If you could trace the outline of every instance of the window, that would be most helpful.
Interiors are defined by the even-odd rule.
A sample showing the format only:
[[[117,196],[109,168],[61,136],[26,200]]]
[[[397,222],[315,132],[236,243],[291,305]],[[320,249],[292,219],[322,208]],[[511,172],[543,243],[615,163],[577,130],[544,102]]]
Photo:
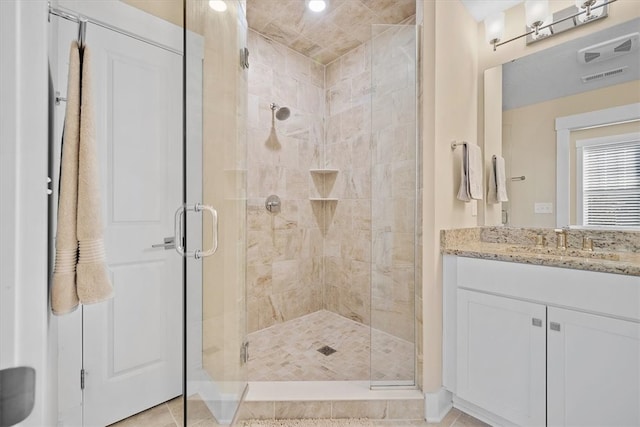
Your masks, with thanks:
[[[577,141],[576,145],[577,179],[576,183],[577,193],[577,217],[578,223],[587,226],[597,226],[623,228],[640,228],[640,134],[634,133],[593,139]]]

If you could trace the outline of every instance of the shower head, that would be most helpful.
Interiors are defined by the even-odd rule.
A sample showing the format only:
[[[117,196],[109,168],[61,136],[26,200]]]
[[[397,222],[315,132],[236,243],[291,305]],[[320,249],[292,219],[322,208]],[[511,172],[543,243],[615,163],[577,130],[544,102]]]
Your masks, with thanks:
[[[278,120],[282,121],[288,119],[291,113],[289,108],[287,107],[280,107],[276,104],[271,102],[270,107],[275,114],[275,116]]]

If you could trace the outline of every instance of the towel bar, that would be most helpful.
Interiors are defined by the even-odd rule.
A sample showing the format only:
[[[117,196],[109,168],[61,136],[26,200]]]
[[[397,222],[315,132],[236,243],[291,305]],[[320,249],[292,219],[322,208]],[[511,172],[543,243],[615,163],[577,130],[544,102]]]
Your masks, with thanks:
[[[454,150],[459,146],[466,146],[467,144],[467,142],[465,141],[459,142],[455,142],[455,141],[451,143],[451,149]]]
[[[518,176],[516,177],[511,177],[510,180],[513,181],[523,181],[527,178],[524,176]]]

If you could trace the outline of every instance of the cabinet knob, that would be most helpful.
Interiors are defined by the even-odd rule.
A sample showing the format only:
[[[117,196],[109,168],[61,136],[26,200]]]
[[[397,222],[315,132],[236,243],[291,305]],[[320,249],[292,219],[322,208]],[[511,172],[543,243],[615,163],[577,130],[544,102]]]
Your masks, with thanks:
[[[554,331],[560,331],[561,329],[561,325],[558,323],[554,322],[550,322],[550,329]]]

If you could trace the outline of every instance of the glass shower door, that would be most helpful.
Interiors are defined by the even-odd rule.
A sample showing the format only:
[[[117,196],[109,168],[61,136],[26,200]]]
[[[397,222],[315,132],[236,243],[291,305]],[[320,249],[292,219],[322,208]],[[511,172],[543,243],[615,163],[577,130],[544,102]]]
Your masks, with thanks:
[[[185,58],[186,162],[185,210],[182,214],[186,220],[186,251],[217,249],[210,257],[186,257],[185,362],[184,425],[193,425],[213,416],[219,425],[231,425],[247,388],[246,304],[245,300],[246,152],[247,71],[245,62],[239,59],[245,51],[247,30],[244,2],[234,0],[211,2],[200,0],[185,0],[186,42]],[[201,210],[196,203],[204,205]],[[207,211],[209,206],[216,211]],[[181,220],[179,211],[176,220]]]
[[[420,334],[416,333],[417,320],[415,307],[420,305],[420,282],[418,225],[420,221],[420,148],[417,135],[418,124],[417,105],[417,31],[415,25],[373,25],[371,47],[372,179],[371,221],[372,233],[371,296],[371,386],[414,386],[416,377],[416,352],[420,347]]]

